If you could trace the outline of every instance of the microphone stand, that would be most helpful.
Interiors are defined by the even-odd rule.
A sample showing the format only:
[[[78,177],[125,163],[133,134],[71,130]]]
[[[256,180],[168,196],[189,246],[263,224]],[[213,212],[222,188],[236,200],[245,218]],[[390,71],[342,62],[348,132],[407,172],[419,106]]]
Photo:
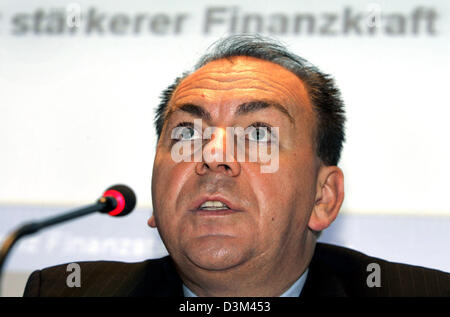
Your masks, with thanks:
[[[27,223],[21,226],[6,237],[0,249],[0,297],[1,295],[1,288],[3,268],[7,257],[12,248],[19,239],[25,236],[33,234],[44,228],[60,223],[98,211],[103,212],[108,212],[116,207],[117,203],[113,197],[106,196],[108,197],[102,197],[94,204],[60,215],[48,218],[41,221],[38,221]]]

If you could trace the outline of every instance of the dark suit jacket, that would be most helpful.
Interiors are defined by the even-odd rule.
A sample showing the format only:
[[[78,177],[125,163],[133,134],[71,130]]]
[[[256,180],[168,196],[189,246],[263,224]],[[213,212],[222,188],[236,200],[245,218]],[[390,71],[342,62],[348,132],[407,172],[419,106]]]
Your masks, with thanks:
[[[421,267],[389,262],[381,259],[370,257],[350,249],[326,244],[318,243],[313,257],[309,267],[309,273],[300,297],[307,297],[327,296],[331,297],[366,296],[450,296],[450,274],[440,271]],[[81,287],[75,287],[71,288],[66,285],[67,276],[72,272],[66,272],[66,265],[61,265],[33,272],[28,280],[23,296],[118,296],[122,297],[131,296],[151,296],[155,297],[176,296],[183,296],[181,280],[170,257],[166,257],[137,263],[109,262],[104,261],[94,262],[80,262],[81,270]],[[381,287],[368,287],[367,280],[372,271],[367,271],[367,266],[371,263],[376,263],[380,265]]]

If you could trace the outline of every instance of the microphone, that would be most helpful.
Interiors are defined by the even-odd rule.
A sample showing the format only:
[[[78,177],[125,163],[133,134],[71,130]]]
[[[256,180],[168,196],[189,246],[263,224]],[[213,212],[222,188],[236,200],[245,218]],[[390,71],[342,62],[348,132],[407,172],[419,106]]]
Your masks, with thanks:
[[[136,204],[136,197],[132,189],[127,186],[122,184],[120,184],[109,187],[97,201],[95,204],[89,205],[79,209],[53,217],[48,218],[41,221],[36,221],[27,223],[21,226],[6,237],[0,250],[0,288],[1,286],[1,282],[2,270],[8,254],[16,242],[23,237],[35,233],[44,228],[60,223],[98,211],[99,212],[108,214],[115,217],[122,217],[132,212]]]
[[[125,185],[114,185],[107,189],[99,200],[105,199],[111,201],[111,206],[105,206],[105,208],[99,211],[103,213],[107,213],[112,216],[117,217],[121,217],[127,215],[132,212],[135,207],[136,203],[136,197],[132,189]],[[112,209],[110,208],[115,207]]]

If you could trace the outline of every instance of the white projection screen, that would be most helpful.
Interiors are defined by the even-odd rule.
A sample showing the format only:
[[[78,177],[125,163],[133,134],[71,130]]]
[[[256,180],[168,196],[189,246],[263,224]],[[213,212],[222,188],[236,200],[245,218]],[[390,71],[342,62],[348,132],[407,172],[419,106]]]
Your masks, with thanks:
[[[3,283],[3,295],[20,296],[28,276],[33,270],[66,262],[89,260],[135,261],[163,256],[167,253],[156,231],[145,224],[152,211],[151,181],[156,138],[153,120],[161,92],[178,76],[191,69],[197,60],[214,41],[231,33],[258,33],[276,38],[294,52],[333,76],[341,90],[347,113],[346,141],[339,166],[344,170],[346,196],[340,215],[332,226],[323,233],[321,241],[350,247],[391,261],[421,265],[450,272],[449,244],[450,210],[448,201],[450,152],[448,138],[450,134],[448,84],[450,41],[450,3],[445,0],[423,1],[357,1],[353,0],[325,1],[234,1],[136,1],[1,1],[0,6],[0,239],[4,237],[21,223],[54,215],[95,201],[108,186],[121,182],[133,188],[138,196],[137,211],[120,220],[100,215],[92,215],[73,222],[53,227],[19,242],[10,254]]]

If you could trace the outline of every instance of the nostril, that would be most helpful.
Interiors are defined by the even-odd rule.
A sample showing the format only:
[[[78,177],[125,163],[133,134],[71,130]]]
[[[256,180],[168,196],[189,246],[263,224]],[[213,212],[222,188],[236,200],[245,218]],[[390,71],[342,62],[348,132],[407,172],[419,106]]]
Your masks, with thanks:
[[[214,170],[220,170],[222,169],[227,171],[232,169],[231,168],[231,167],[226,164],[222,163],[217,164],[211,163],[204,163],[204,165],[207,169]]]
[[[237,161],[230,162],[226,162],[208,161],[204,160],[203,162],[198,162],[196,165],[195,170],[198,175],[204,175],[209,172],[217,172],[226,174],[229,176],[236,176],[240,174],[240,170],[241,168],[240,163],[236,162]]]
[[[230,170],[231,169],[228,165],[224,164],[219,164],[218,167],[223,167],[227,170]]]

